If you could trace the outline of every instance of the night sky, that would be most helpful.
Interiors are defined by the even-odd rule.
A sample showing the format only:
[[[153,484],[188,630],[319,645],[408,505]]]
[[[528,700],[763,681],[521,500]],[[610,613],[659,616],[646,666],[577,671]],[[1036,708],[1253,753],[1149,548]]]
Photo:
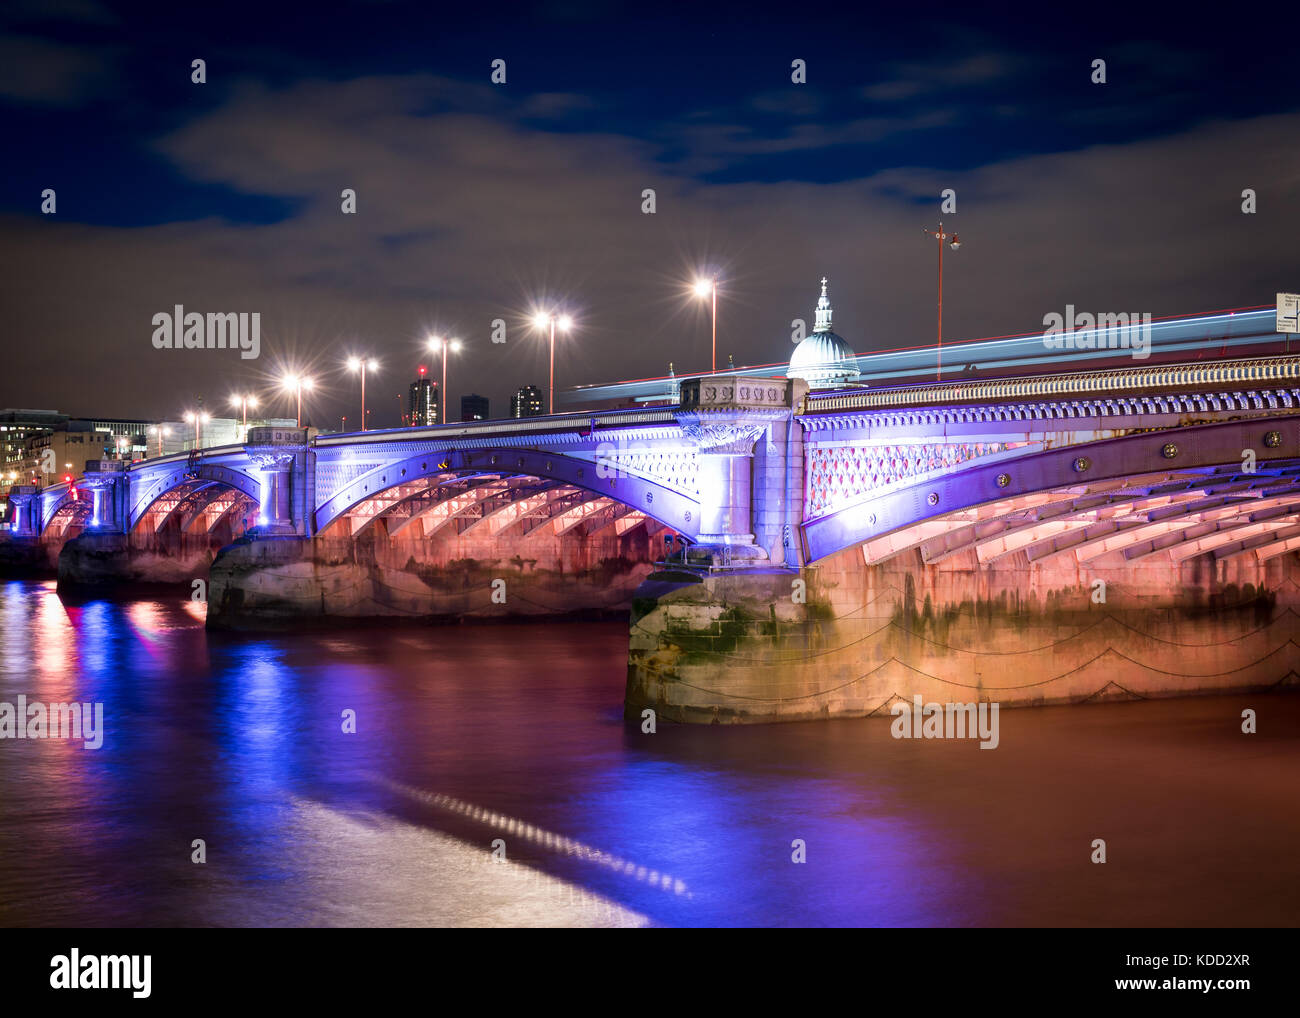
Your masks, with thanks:
[[[308,406],[312,424],[338,428],[341,413],[357,420],[357,382],[340,368],[348,353],[369,353],[383,364],[366,388],[374,426],[391,426],[418,363],[441,368],[421,347],[429,332],[451,333],[467,344],[450,366],[453,414],[468,391],[489,395],[495,417],[519,384],[546,385],[546,344],[525,322],[538,304],[571,312],[578,326],[557,348],[557,386],[708,369],[709,318],[686,286],[699,269],[720,274],[719,361],[761,365],[789,358],[792,318],[811,320],[821,275],[829,277],[837,331],[859,352],[934,341],[937,245],[920,231],[938,224],[940,191],[955,188],[962,250],[945,259],[945,340],[1041,330],[1044,314],[1065,310],[1175,314],[1272,303],[1276,290],[1300,290],[1300,89],[1281,24],[1261,7],[1210,15],[1094,5],[947,12],[937,5],[701,5],[341,3],[193,5],[36,0],[7,3],[0,14],[0,104],[5,152],[0,200],[0,267],[5,333],[0,405],[113,416],[173,419],[197,401],[222,414],[232,391],[270,393],[285,368],[306,368],[325,389]],[[179,303],[192,311],[262,313],[262,357],[251,362],[230,351],[155,351],[151,318]],[[356,189],[357,214],[341,214],[341,189]],[[57,213],[40,214],[43,189],[56,189]],[[1243,189],[1257,191],[1258,213],[1242,214]],[[506,60],[506,84],[490,82],[492,60]],[[807,84],[791,83],[793,60],[806,60]],[[489,340],[494,318],[509,326],[504,345]],[[206,60],[207,83],[191,82],[193,59]],[[656,190],[656,214],[642,213],[643,189]],[[1106,84],[1090,81],[1096,58],[1106,60]]]

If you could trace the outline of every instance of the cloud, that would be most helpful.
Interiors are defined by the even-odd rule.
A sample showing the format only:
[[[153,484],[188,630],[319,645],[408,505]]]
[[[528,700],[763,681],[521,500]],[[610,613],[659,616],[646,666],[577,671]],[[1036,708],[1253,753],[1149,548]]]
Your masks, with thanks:
[[[551,92],[553,93],[537,93],[527,98],[518,108],[518,115],[523,118],[532,119],[557,120],[565,119],[576,114],[588,112],[598,108],[596,101],[589,96],[573,93]]]
[[[941,60],[922,62],[898,62],[889,67],[890,77],[860,89],[863,97],[876,102],[897,102],[940,91],[977,88],[1008,79],[1027,70],[1031,63],[1026,58],[993,51],[982,51],[954,60]]]
[[[10,100],[58,107],[78,105],[101,92],[112,75],[112,65],[104,53],[92,49],[55,43],[37,37],[8,34],[0,36],[0,95]]]
[[[132,230],[11,216],[0,231],[0,290],[12,334],[31,338],[12,351],[4,378],[25,380],[0,401],[126,416],[174,413],[201,391],[210,401],[273,376],[276,358],[309,361],[324,379],[314,410],[326,421],[351,406],[352,388],[336,367],[345,349],[368,349],[386,365],[374,388],[376,413],[389,413],[420,359],[420,337],[435,328],[453,331],[469,344],[452,369],[452,392],[486,391],[498,411],[515,386],[545,382],[545,349],[522,324],[533,299],[566,303],[580,326],[556,348],[558,385],[662,373],[671,359],[681,374],[708,364],[708,324],[682,285],[705,262],[722,269],[718,351],[744,365],[788,358],[791,318],[810,319],[820,276],[829,275],[838,330],[859,350],[929,342],[934,326],[934,256],[919,230],[937,216],[940,189],[956,188],[962,248],[945,271],[945,336],[955,338],[1033,330],[1046,312],[1065,307],[1164,314],[1269,301],[1300,277],[1300,261],[1289,241],[1300,227],[1300,200],[1293,168],[1300,115],[1212,123],[1167,137],[1003,160],[962,172],[899,167],[825,185],[794,181],[704,184],[664,158],[665,146],[608,133],[550,132],[508,116],[466,110],[492,97],[452,98],[441,78],[413,76],[308,82],[282,89],[251,85],[157,143],[179,172],[207,185],[290,199],[295,211],[280,222],[247,226],[211,218]],[[250,365],[221,353],[154,352],[149,342],[151,315],[180,302],[195,310],[262,311],[264,360]],[[808,150],[906,129],[907,117],[800,126],[765,140],[741,125],[722,125],[712,143],[725,151]],[[1241,215],[1239,194],[1247,186],[1260,193],[1260,216]],[[341,214],[339,192],[356,188],[358,214]],[[495,318],[510,324],[506,345],[488,339]],[[640,212],[645,188],[657,191],[657,214]]]

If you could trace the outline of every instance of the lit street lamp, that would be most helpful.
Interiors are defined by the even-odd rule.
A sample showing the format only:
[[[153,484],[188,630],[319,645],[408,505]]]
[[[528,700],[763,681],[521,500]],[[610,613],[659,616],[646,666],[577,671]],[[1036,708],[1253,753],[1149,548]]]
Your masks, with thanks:
[[[699,278],[694,285],[694,293],[700,297],[711,297],[712,311],[712,339],[711,372],[716,374],[717,304],[717,276],[710,278]]]
[[[242,410],[242,421],[243,433],[246,438],[247,435],[247,413],[249,408],[257,409],[258,401],[255,396],[247,395],[233,395],[230,400],[231,406]]]
[[[164,436],[170,435],[170,428],[162,425],[150,426],[149,433],[158,435],[158,456],[163,456],[163,442]]]
[[[554,355],[555,333],[557,326],[562,333],[571,330],[573,322],[571,317],[567,315],[556,316],[552,313],[541,312],[535,315],[533,321],[534,326],[539,329],[546,329],[549,325],[549,358],[550,362],[549,379],[548,414],[554,414]]]
[[[195,434],[194,449],[197,450],[201,448],[201,429],[203,424],[210,420],[210,416],[206,411],[198,412],[191,411],[184,414],[184,420],[195,428]]]
[[[292,374],[288,374],[281,381],[286,391],[294,392],[296,399],[296,427],[302,428],[302,394],[304,390],[311,391],[314,384],[312,379]]]
[[[443,337],[431,336],[428,341],[428,348],[431,352],[435,353],[441,350],[442,358],[442,390],[440,396],[440,419],[442,424],[446,424],[447,388],[447,358],[448,350],[459,351],[462,346],[458,340]]]
[[[923,232],[937,239],[939,256],[938,269],[938,332],[936,381],[941,380],[942,362],[942,295],[943,251],[944,241],[950,238],[943,230],[941,221],[938,230],[933,231],[923,227]],[[955,252],[960,246],[960,240],[955,232],[951,237],[949,247]]]
[[[367,424],[365,404],[365,380],[367,371],[374,371],[378,369],[378,362],[372,359],[349,357],[347,363],[348,370],[361,373],[361,431],[367,430]]]

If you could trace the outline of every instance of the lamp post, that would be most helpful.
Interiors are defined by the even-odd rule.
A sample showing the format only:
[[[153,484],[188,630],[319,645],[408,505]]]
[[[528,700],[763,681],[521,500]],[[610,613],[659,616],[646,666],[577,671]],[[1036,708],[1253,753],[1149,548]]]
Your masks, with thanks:
[[[567,315],[556,316],[552,313],[543,312],[534,316],[533,323],[536,328],[541,329],[549,328],[549,381],[548,414],[554,414],[554,355],[555,333],[557,327],[563,332],[567,332],[573,326],[572,318]]]
[[[195,412],[191,411],[184,414],[184,420],[194,426],[195,432],[194,450],[201,449],[201,430],[202,424],[207,422],[210,418],[209,414],[205,411]]]
[[[442,390],[440,394],[440,423],[446,424],[447,388],[447,362],[448,350],[459,351],[461,347],[460,341],[445,337],[431,336],[428,342],[428,349],[432,352],[437,352],[441,348],[442,360]]]
[[[163,454],[163,440],[165,435],[170,435],[170,428],[162,425],[150,426],[150,433],[157,433],[158,441],[158,455],[160,458]]]
[[[281,380],[285,390],[295,393],[296,399],[296,426],[302,428],[302,394],[304,390],[311,391],[314,384],[312,379],[292,374],[288,374]]]
[[[938,243],[938,332],[936,381],[941,380],[942,362],[942,289],[943,263],[943,251],[944,241],[949,239],[949,235],[944,232],[941,220],[938,231],[934,231],[923,227],[923,232],[935,238]],[[960,240],[955,232],[951,237],[949,247],[955,252],[960,246]]]
[[[246,437],[248,428],[247,419],[247,413],[249,408],[257,409],[258,401],[255,396],[247,395],[235,395],[230,398],[230,403],[232,407],[240,408],[242,412],[242,427],[244,436]]]
[[[374,371],[378,369],[378,362],[372,359],[353,357],[349,358],[347,362],[348,370],[360,373],[361,381],[361,431],[367,430],[367,421],[365,403],[365,383],[367,371]]]
[[[717,302],[717,276],[709,278],[699,278],[694,285],[694,293],[700,297],[711,297],[712,313],[711,373],[716,373]]]

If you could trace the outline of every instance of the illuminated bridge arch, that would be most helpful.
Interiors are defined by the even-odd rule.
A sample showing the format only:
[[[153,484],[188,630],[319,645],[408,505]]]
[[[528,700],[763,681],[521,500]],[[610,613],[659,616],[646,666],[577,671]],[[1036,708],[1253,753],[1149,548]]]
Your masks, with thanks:
[[[1281,416],[1151,431],[971,465],[936,478],[926,478],[844,506],[802,524],[810,561],[859,545],[869,565],[917,548],[927,564],[970,551],[982,562],[1020,552],[1032,563],[1063,554],[1081,561],[1118,552],[1127,560],[1166,553],[1176,560],[1212,552],[1217,560],[1245,554],[1263,559],[1300,547],[1300,440],[1295,435],[1295,417]],[[1255,470],[1247,471],[1248,451],[1255,453]]]
[[[41,536],[59,539],[70,537],[72,531],[82,529],[91,522],[93,503],[91,491],[75,486],[60,485],[57,490],[51,491],[41,510]]]
[[[696,499],[643,476],[598,467],[593,462],[550,452],[509,448],[480,448],[421,453],[372,469],[351,480],[315,509],[314,528],[317,534],[344,518],[352,518],[352,533],[358,533],[382,517],[394,522],[390,532],[396,534],[418,518],[424,520],[426,533],[454,523],[459,533],[493,519],[497,533],[527,534],[542,523],[554,522],[557,535],[580,523],[625,526],[648,518],[693,540],[699,533],[700,508]]]
[[[179,514],[181,530],[201,529],[207,532],[232,513],[245,512],[262,504],[262,482],[242,470],[219,464],[199,462],[192,469],[184,459],[146,477],[138,475],[128,522],[128,530],[147,528],[158,531]]]

